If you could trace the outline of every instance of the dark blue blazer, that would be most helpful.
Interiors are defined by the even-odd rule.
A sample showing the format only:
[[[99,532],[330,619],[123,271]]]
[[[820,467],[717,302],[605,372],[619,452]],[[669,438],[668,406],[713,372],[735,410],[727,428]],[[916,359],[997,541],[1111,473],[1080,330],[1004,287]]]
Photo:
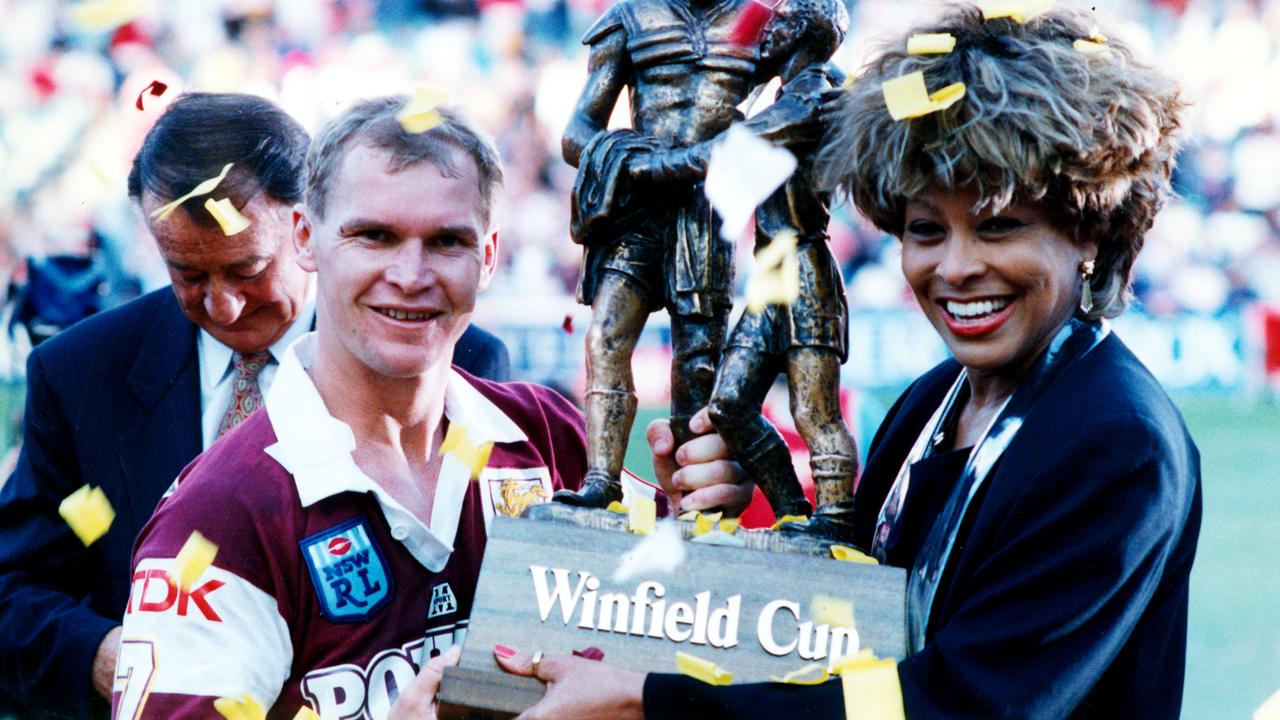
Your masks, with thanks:
[[[1157,382],[1114,334],[1069,367],[1047,388],[990,475],[966,518],[937,595],[924,650],[898,664],[907,718],[1178,718],[1184,677],[1189,579],[1201,518],[1199,456],[1179,413]],[[645,687],[646,718],[707,717],[845,717],[838,683],[803,689],[758,685],[719,689],[671,676],[651,676]],[[869,546],[879,509],[912,445],[961,369],[949,360],[918,379],[894,405],[875,436],[855,499],[859,545]],[[891,561],[907,568],[957,477],[958,467],[917,474],[927,460],[913,467],[912,486],[901,520],[918,531]]]
[[[109,709],[91,688],[90,669],[100,640],[122,618],[129,591],[129,567],[133,542],[170,482],[202,449],[197,328],[183,316],[172,291],[165,287],[122,306],[86,319],[41,345],[29,358],[23,447],[14,473],[0,490],[0,706],[43,708],[58,715],[85,717],[104,715]],[[86,483],[102,487],[117,515],[108,533],[86,550],[56,512],[61,499]],[[499,380],[509,379],[509,356],[501,339],[470,326],[455,348],[454,363],[474,375]]]

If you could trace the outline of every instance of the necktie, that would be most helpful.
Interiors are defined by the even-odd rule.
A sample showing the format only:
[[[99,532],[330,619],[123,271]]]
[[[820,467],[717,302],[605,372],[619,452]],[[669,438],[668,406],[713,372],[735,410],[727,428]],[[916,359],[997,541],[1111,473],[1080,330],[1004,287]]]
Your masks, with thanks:
[[[217,438],[221,436],[244,420],[262,404],[262,396],[259,388],[258,375],[270,360],[271,356],[268,351],[247,354],[235,353],[234,366],[236,374],[234,379],[233,396],[217,432]]]

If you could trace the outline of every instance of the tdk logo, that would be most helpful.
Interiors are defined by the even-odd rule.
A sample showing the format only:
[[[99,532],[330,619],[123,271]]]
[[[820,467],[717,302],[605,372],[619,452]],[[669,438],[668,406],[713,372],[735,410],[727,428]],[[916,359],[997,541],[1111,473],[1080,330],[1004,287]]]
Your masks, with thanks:
[[[455,596],[447,582],[433,586],[428,614],[428,618],[432,618],[457,611],[457,604]]]

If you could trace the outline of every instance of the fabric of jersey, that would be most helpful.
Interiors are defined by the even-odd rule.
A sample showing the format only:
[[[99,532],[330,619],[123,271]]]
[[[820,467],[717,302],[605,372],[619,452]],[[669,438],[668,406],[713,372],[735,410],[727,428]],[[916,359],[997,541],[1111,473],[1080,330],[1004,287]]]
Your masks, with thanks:
[[[134,554],[132,591],[126,614],[113,705],[114,717],[216,717],[213,699],[249,694],[275,717],[291,718],[304,703],[325,717],[382,718],[424,661],[464,638],[489,522],[495,514],[515,515],[530,503],[545,501],[556,488],[577,486],[586,468],[582,415],[554,391],[536,385],[489,383],[453,369],[448,380],[444,412],[449,423],[464,425],[472,442],[495,442],[488,465],[475,483],[462,463],[448,455],[442,462],[429,525],[420,522],[360,470],[350,455],[356,444],[348,425],[330,416],[306,369],[315,350],[312,335],[289,349],[266,400],[266,413],[256,413],[190,464],[141,534]],[[177,587],[174,558],[194,530],[219,547],[214,563],[188,589]]]

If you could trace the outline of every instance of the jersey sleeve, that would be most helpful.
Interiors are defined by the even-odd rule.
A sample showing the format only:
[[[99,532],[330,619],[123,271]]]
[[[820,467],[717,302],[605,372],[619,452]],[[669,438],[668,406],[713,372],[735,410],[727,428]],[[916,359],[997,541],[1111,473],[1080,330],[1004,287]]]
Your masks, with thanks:
[[[112,718],[222,718],[213,706],[216,698],[249,696],[265,710],[272,707],[289,675],[293,659],[290,630],[274,591],[275,584],[260,562],[238,562],[239,558],[264,558],[263,540],[249,514],[230,491],[210,498],[210,484],[184,482],[176,493],[163,503],[142,533],[134,554],[131,591],[125,617],[113,691]],[[176,557],[192,531],[198,531],[219,547],[213,563],[186,589],[179,586]]]

